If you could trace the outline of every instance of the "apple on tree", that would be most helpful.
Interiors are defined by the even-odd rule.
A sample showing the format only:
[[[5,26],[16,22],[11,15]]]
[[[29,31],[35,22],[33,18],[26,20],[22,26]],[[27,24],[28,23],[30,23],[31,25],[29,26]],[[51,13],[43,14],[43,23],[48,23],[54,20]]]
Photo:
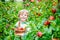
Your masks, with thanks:
[[[50,16],[49,19],[50,20],[54,20],[55,19],[54,16]]]
[[[52,10],[53,15],[55,12],[56,14],[56,9],[54,7]]]
[[[41,32],[37,32],[37,35],[38,37],[42,37],[43,33]]]
[[[46,26],[50,24],[50,22],[49,21],[45,21],[44,24]]]

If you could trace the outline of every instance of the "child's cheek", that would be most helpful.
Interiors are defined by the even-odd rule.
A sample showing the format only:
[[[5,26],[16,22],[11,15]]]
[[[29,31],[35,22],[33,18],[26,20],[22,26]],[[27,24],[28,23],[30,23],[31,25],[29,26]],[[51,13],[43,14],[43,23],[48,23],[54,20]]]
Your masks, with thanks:
[[[22,15],[20,15],[19,18],[22,18]]]

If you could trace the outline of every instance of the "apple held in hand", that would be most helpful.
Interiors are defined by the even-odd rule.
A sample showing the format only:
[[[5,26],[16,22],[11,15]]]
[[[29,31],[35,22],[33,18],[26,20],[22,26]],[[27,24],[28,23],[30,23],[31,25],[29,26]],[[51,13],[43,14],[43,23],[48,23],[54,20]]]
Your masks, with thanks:
[[[42,32],[38,32],[37,35],[39,37],[41,37],[43,35]]]
[[[49,21],[45,21],[44,24],[46,26],[50,24],[50,22]]]

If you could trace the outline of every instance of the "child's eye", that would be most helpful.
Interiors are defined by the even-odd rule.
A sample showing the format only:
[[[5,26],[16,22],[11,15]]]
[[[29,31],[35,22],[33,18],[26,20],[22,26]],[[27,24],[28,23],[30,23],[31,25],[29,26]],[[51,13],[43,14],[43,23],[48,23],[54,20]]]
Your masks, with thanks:
[[[25,16],[27,16],[26,14]]]

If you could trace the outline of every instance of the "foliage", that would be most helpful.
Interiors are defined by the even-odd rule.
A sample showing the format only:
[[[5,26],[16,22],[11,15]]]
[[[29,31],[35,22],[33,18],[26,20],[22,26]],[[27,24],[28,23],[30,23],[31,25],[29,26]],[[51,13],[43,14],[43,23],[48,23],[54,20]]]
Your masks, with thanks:
[[[30,0],[27,0],[22,3],[22,2],[0,2],[0,25],[1,27],[0,27],[0,34],[1,36],[0,36],[0,40],[20,40],[19,36],[17,36],[14,34],[14,31],[12,29],[14,27],[15,24],[18,21],[18,16],[17,15],[18,15],[18,12],[19,10],[26,9],[29,11],[29,18],[28,18],[28,22],[30,22],[29,26],[31,27],[31,30],[30,30],[31,32],[30,32],[25,36],[22,38],[23,40],[51,40],[52,39],[52,35],[54,38],[60,38],[60,14],[59,13],[60,13],[60,11],[59,11],[60,9],[57,8],[57,2],[58,2],[58,0],[54,0],[53,2],[52,0],[45,0],[46,1],[42,0],[37,2],[36,0],[34,2],[32,2]],[[42,37],[39,37],[37,36],[37,32],[42,32],[43,34]],[[44,24],[45,21],[48,20],[50,22],[50,24],[46,26]],[[55,18],[54,20],[49,20],[49,18],[50,16],[54,16]],[[54,13],[52,12],[52,9],[54,9],[55,8],[56,9],[56,13]],[[56,3],[55,2],[56,2]],[[55,4],[54,4],[55,3]]]

